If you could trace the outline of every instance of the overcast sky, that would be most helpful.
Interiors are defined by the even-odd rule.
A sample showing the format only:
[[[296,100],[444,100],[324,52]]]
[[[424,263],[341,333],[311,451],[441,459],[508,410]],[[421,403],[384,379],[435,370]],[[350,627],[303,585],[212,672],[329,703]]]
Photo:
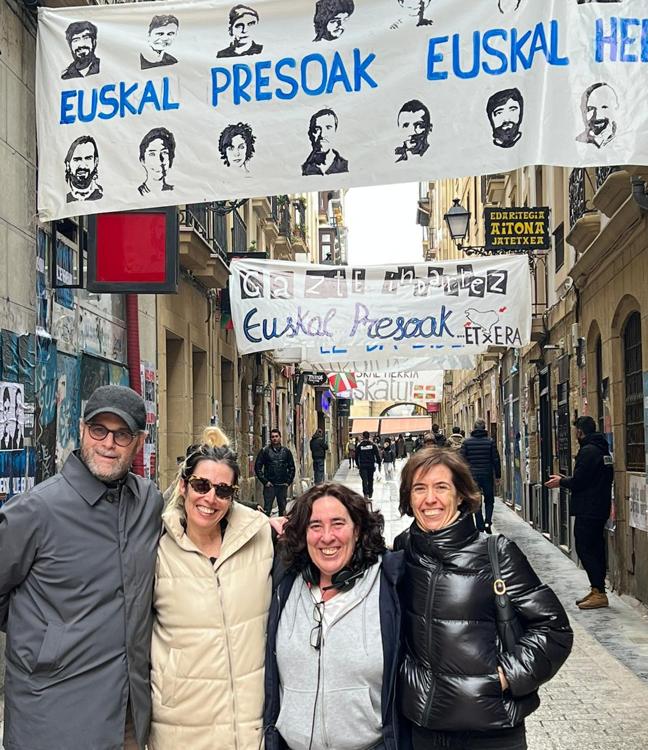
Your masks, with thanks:
[[[404,184],[350,189],[345,195],[345,222],[349,230],[349,264],[377,264],[397,261],[422,261],[422,229],[416,223],[416,218],[418,195],[418,183]]]

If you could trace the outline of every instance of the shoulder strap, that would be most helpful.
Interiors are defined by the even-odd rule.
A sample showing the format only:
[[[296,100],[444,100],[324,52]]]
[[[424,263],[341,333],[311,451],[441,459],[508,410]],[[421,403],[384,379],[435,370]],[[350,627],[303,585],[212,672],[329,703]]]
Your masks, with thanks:
[[[497,548],[498,535],[490,535],[487,540],[488,552],[490,562],[494,579],[497,580],[501,578]]]

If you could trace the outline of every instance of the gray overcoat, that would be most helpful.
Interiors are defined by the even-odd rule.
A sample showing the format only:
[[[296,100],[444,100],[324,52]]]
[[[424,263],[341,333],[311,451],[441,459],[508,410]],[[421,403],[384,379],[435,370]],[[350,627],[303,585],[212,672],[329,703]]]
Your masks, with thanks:
[[[162,497],[153,483],[129,472],[121,490],[110,490],[92,475],[75,454],[70,455],[61,472],[0,508],[0,627],[6,631],[6,660],[4,750],[122,750],[128,699],[140,748],[144,747],[149,730],[151,706],[149,677],[153,586],[157,546],[161,529]]]

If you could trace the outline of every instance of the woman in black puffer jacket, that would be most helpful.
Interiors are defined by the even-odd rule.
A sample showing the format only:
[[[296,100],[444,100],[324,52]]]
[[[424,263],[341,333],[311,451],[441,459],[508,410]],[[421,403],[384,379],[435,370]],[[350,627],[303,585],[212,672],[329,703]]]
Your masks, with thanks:
[[[406,549],[406,571],[402,581],[404,621],[404,657],[399,680],[401,712],[412,724],[413,750],[526,750],[524,719],[539,706],[537,689],[557,672],[571,651],[573,636],[566,613],[554,593],[540,581],[515,543],[501,536],[498,540],[498,553],[501,575],[524,631],[513,652],[504,652],[498,639],[492,571],[487,548],[487,536],[477,531],[472,514],[479,507],[481,498],[466,463],[455,451],[433,447],[416,452],[401,472],[400,511],[415,518],[410,528],[396,539],[394,549]]]

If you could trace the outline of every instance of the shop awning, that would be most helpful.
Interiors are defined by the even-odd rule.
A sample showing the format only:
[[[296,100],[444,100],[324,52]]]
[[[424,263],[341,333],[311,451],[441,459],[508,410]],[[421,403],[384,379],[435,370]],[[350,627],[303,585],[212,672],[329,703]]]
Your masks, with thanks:
[[[380,419],[378,418],[354,418],[350,421],[352,422],[351,433],[355,435],[359,435],[365,431],[369,432],[372,436],[378,432]]]
[[[431,431],[432,423],[432,418],[428,416],[417,416],[413,417],[382,417],[380,420],[380,435],[395,435],[408,433],[422,433]]]

